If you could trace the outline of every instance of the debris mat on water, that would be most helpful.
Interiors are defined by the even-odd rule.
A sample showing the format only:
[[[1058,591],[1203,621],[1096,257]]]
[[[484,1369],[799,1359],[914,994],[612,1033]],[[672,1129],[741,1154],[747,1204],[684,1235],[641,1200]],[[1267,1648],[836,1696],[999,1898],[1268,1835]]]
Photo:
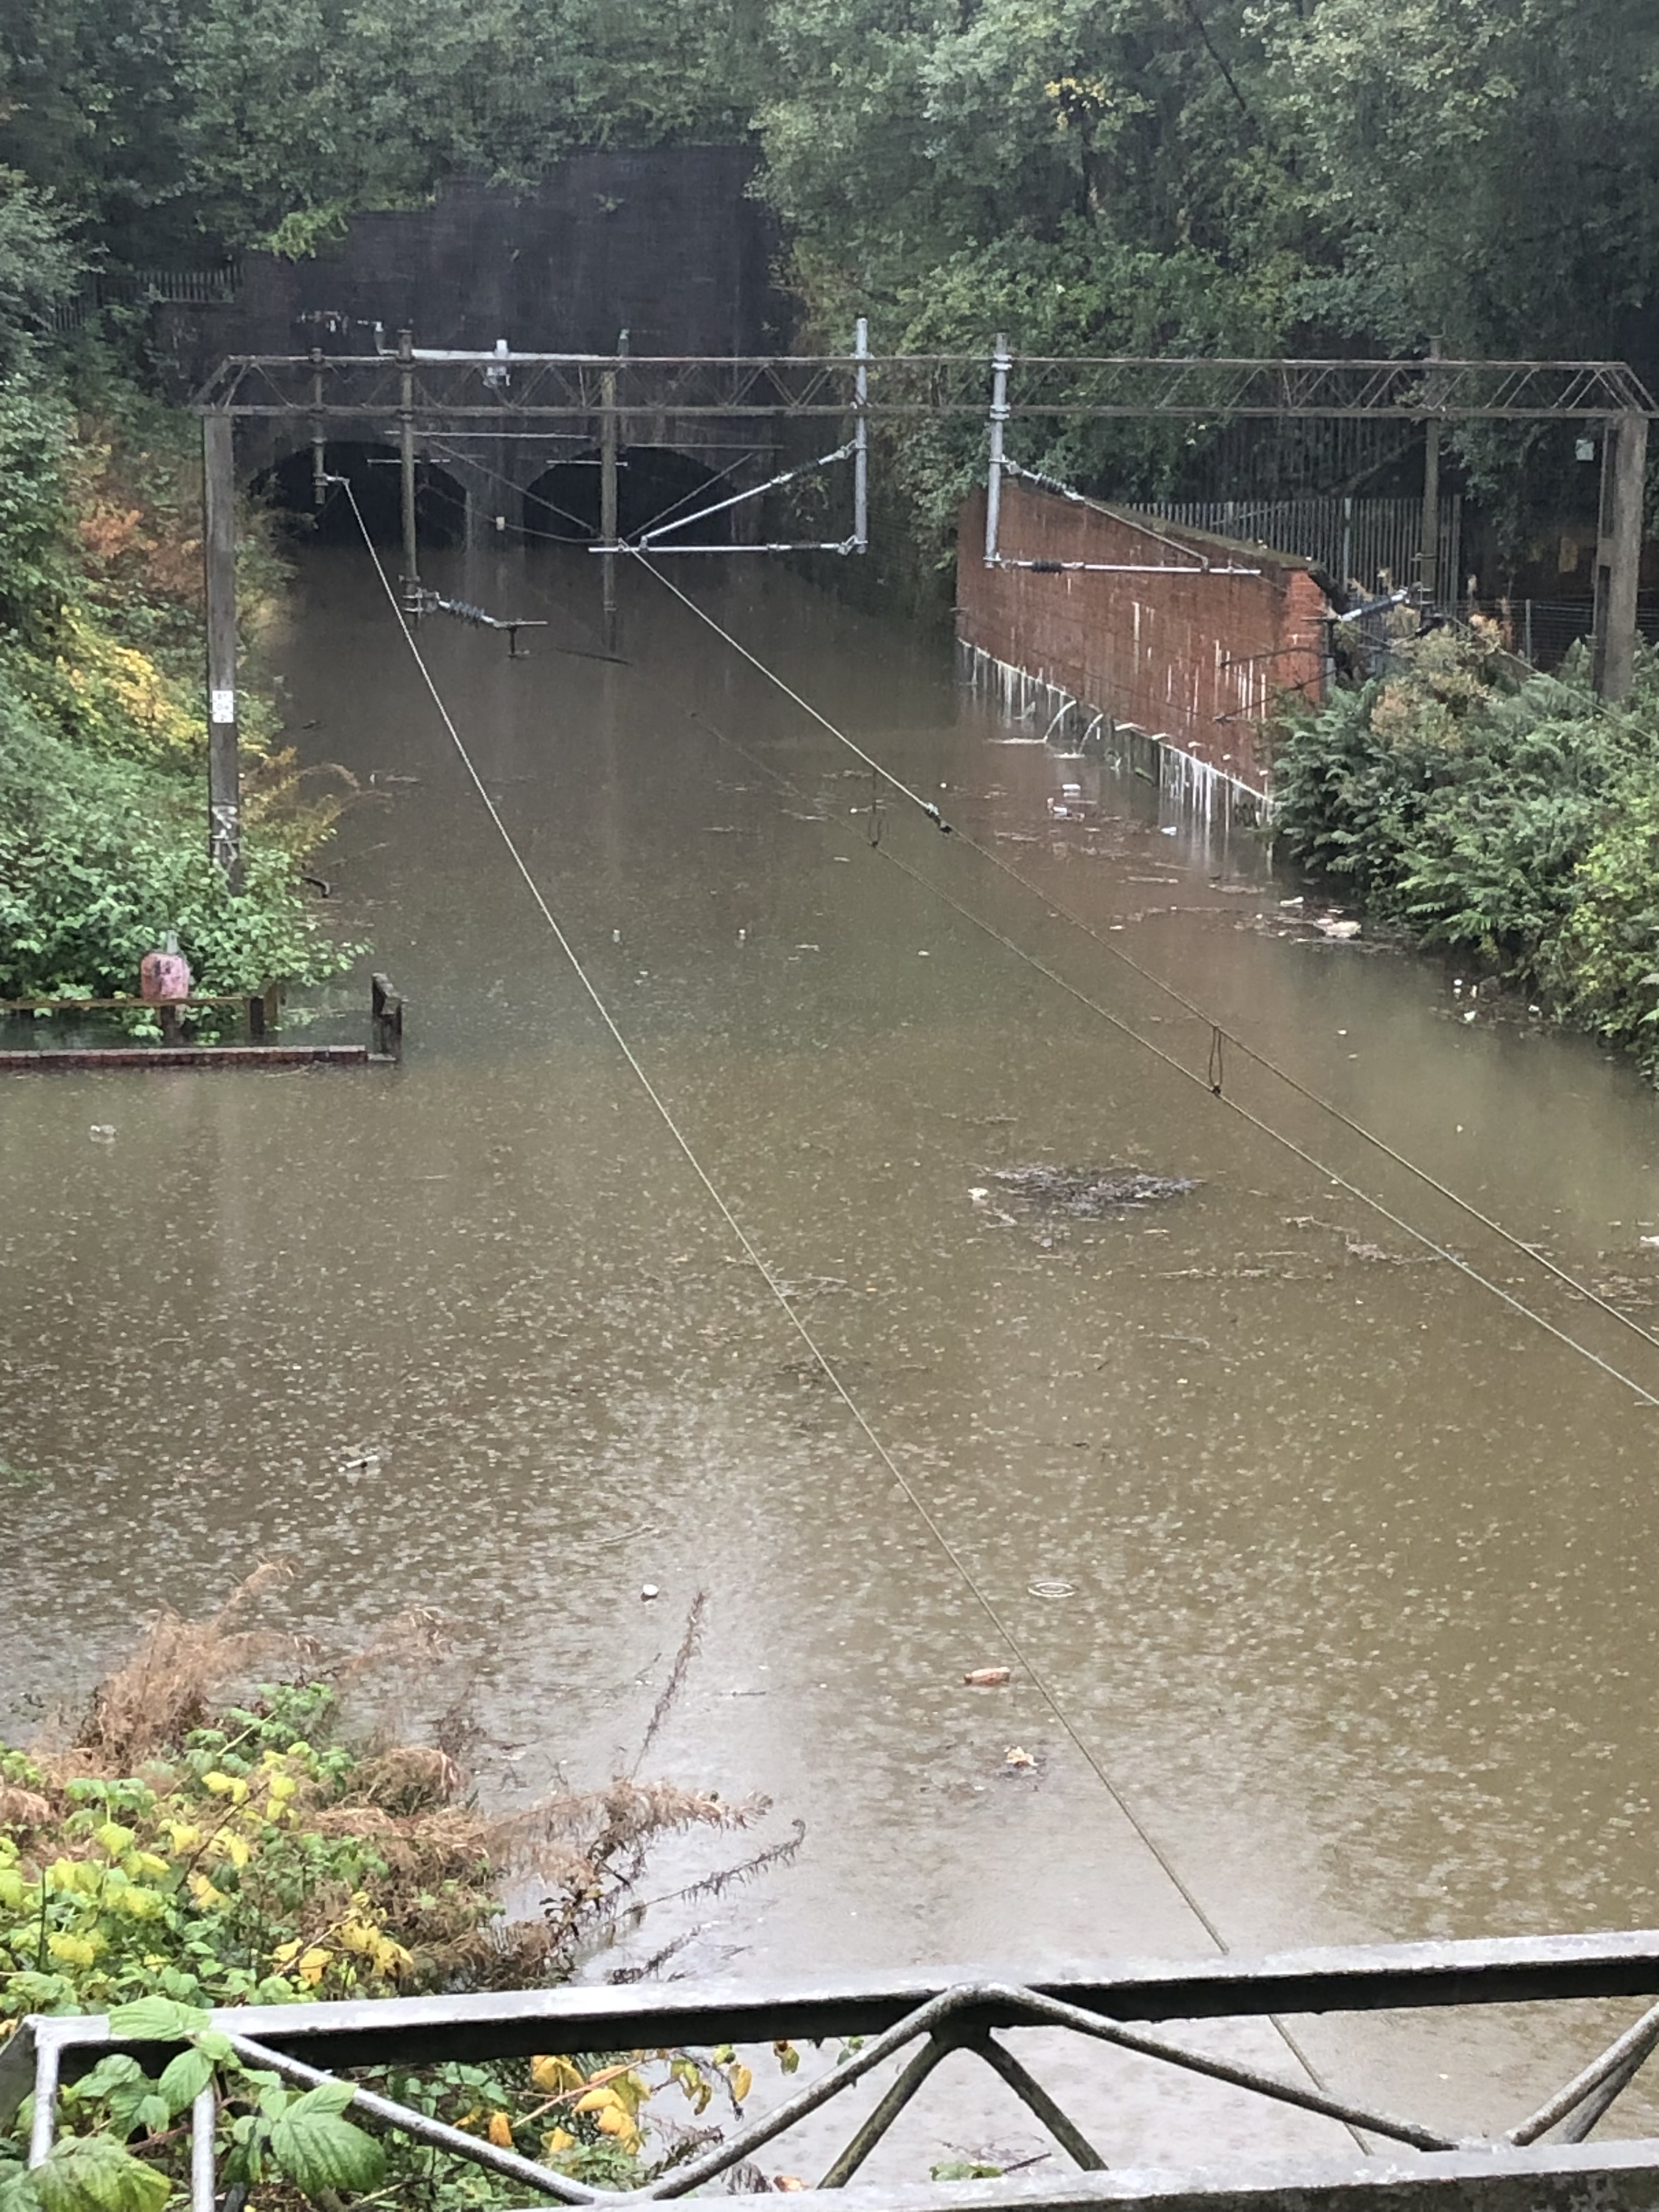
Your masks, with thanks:
[[[1127,1167],[1066,1169],[1039,1164],[990,1172],[990,1178],[1011,1202],[1024,1206],[1031,1214],[1084,1218],[1103,1218],[1131,1208],[1180,1197],[1199,1187],[1194,1179],[1157,1175]]]

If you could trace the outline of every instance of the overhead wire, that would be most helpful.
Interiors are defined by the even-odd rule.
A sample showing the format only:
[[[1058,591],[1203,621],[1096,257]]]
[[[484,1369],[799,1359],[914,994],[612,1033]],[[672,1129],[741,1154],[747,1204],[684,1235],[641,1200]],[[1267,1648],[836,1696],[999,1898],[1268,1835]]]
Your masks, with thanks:
[[[837,726],[643,555],[634,551],[641,566],[739,655],[893,790],[915,805],[937,827],[954,834],[958,842],[1042,902],[1051,914],[1072,926],[1256,1065],[1499,1239],[1505,1245],[1659,1352],[1659,1337],[1542,1252],[1523,1240],[1213,1017],[1176,987],[1126,952],[999,854],[943,816],[937,805],[924,799]],[[1250,1115],[1231,1096],[1214,1094],[1275,1141],[1309,1162],[1500,1299],[1626,1387],[1646,1404],[1659,1406],[1659,1398],[1409,1223],[1329,1169],[1265,1120]],[[1046,968],[1042,969],[1099,1015],[1209,1090],[1211,1085]],[[941,898],[957,904],[942,887],[929,884]],[[1012,951],[1030,958],[1012,939],[1002,939]],[[980,922],[969,908],[958,908],[969,919]]]
[[[849,1392],[837,1369],[793,1304],[783,1283],[767,1262],[724,1197],[619,1026],[538,885],[469,753],[424,657],[349,484],[344,488],[381,586],[424,685],[463,766],[522,881],[578,982],[681,1155],[812,1361],[975,1602],[1003,1644],[1033,1684],[1055,1722],[1101,1784],[1205,1933],[1223,1954],[1229,1948],[1218,1926],[1155,1838],[1145,1827],[1097,1754],[1061,1707],[1050,1684]]]

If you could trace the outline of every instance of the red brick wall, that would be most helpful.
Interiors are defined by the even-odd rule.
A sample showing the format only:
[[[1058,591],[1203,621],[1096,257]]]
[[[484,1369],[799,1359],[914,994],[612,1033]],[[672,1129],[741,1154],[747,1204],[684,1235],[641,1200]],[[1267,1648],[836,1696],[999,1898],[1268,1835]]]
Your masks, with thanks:
[[[1267,781],[1256,738],[1278,693],[1293,689],[1316,699],[1322,694],[1324,597],[1303,562],[1158,522],[1153,526],[1177,544],[1165,544],[1115,516],[1010,479],[1003,487],[999,550],[1007,558],[1138,563],[1184,561],[1184,546],[1218,564],[1260,569],[1256,575],[1048,574],[983,566],[985,492],[969,499],[960,514],[957,592],[960,639],[1147,734],[1159,736],[1259,791]]]

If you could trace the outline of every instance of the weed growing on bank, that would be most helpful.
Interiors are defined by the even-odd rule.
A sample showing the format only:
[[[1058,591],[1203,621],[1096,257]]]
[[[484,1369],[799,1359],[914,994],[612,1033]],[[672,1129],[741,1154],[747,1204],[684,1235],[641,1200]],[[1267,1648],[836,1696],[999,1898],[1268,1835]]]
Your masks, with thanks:
[[[279,2183],[328,2207],[393,2184],[398,2200],[441,2211],[490,2202],[489,2178],[398,2136],[370,2135],[349,2118],[350,2082],[301,2093],[238,2057],[209,2009],[561,1982],[638,1911],[639,1881],[653,1848],[677,1832],[743,1831],[767,1808],[630,1775],[591,1792],[562,1792],[507,1816],[481,1811],[461,1762],[470,1729],[456,1712],[439,1729],[448,1744],[391,1743],[349,1729],[347,1715],[366,1682],[438,1649],[432,1616],[406,1615],[365,1652],[327,1668],[296,1643],[248,1626],[250,1608],[285,1572],[266,1565],[204,1622],[163,1614],[58,1744],[0,1747],[0,2045],[25,2014],[110,2011],[120,2033],[186,2045],[151,2075],[133,2057],[110,2056],[64,2092],[60,2137],[43,2169],[24,2170],[27,2105],[0,2142],[0,2212],[156,2212],[187,2185],[189,2106],[204,2087],[216,2093],[220,2171],[227,2185]],[[696,2123],[715,2097],[739,2107],[751,2084],[735,2052],[586,2053],[385,2072],[366,2084],[489,2140],[602,2185],[634,2186],[714,2136]],[[799,1831],[694,1885],[705,1892],[791,1856]],[[646,1742],[694,1657],[698,1606]],[[533,1885],[542,1899],[536,1917],[508,1918],[502,1893]],[[287,1671],[238,1699],[230,1686],[284,1662]]]
[[[203,993],[249,993],[273,981],[314,983],[339,970],[353,955],[322,927],[301,879],[302,863],[329,834],[349,790],[346,778],[308,776],[280,740],[274,707],[254,680],[243,688],[245,891],[233,899],[207,857],[199,478],[187,420],[110,378],[93,381],[79,410],[51,380],[23,377],[0,389],[0,996],[117,995],[136,990],[138,961],[175,931]],[[258,634],[275,606],[281,576],[257,531],[249,532],[240,580],[245,634]]]
[[[1505,979],[1543,996],[1556,1017],[1633,1052],[1650,1074],[1659,1073],[1659,655],[1641,653],[1632,700],[1613,709],[1595,697],[1582,648],[1553,677],[1528,671],[1504,650],[1496,625],[1482,624],[1469,636],[1443,629],[1396,643],[1386,670],[1359,686],[1340,688],[1317,711],[1291,709],[1274,762],[1275,835],[1287,854],[1427,946],[1464,951]]]

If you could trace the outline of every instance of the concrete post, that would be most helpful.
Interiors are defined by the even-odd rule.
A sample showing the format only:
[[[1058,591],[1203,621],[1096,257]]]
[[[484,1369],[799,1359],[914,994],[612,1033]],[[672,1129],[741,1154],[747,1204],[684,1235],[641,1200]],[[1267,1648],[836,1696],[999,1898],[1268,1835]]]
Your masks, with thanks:
[[[407,604],[416,600],[419,585],[416,505],[413,357],[413,333],[409,329],[399,332],[398,351],[401,365],[399,418],[402,539],[404,596]]]
[[[1605,700],[1616,702],[1627,697],[1632,683],[1644,514],[1648,434],[1646,416],[1632,410],[1607,420],[1603,449],[1601,512],[1596,562],[1593,672],[1595,690]]]

